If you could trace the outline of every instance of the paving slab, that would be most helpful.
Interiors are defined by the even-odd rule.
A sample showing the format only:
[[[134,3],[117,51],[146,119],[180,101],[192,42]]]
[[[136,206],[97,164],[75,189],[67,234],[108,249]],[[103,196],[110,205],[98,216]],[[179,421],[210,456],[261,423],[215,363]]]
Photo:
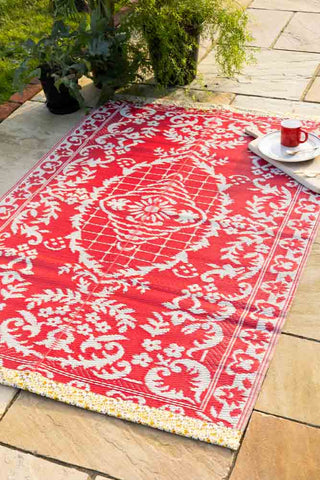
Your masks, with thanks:
[[[212,48],[212,42],[211,38],[205,37],[204,37],[200,39],[199,57],[199,61],[203,59],[206,55]]]
[[[247,8],[252,2],[254,0],[238,0],[238,2],[243,8]]]
[[[27,101],[9,117],[0,124],[0,196],[4,193],[22,177],[50,148],[56,144],[65,133],[76,125],[85,115],[85,111],[81,110],[72,114],[60,116],[51,114],[43,103],[37,102]]]
[[[320,458],[319,454],[320,430],[294,422],[279,418],[254,412],[241,448],[230,480],[320,480]]]
[[[316,242],[313,247],[311,256],[310,256],[301,278],[296,294],[285,325],[282,331],[288,333],[320,341],[319,303],[320,273],[320,247],[319,240],[320,236],[318,235]]]
[[[277,41],[274,48],[279,49],[300,51],[313,52],[320,52],[320,31],[319,27],[320,21],[320,14],[312,13],[302,13],[300,12],[295,14]]]
[[[0,446],[0,476],[1,480],[42,480],[46,479],[51,480],[89,480],[88,474],[75,469],[66,467],[34,456],[29,454],[2,446]]]
[[[18,390],[14,388],[2,385],[0,385],[0,419],[5,412],[10,403],[14,397]]]
[[[198,71],[202,82],[196,81],[191,86],[200,88],[201,84],[206,85],[211,90],[217,92],[228,92],[266,97],[296,100],[300,99],[317,69],[320,63],[320,55],[315,53],[294,52],[277,50],[262,49],[260,50],[253,50],[256,58],[256,64],[247,65],[244,69],[243,73],[234,79],[232,79],[220,76],[218,68],[216,64],[213,51],[209,53],[205,59],[199,65]]]
[[[253,37],[253,39],[250,43],[251,46],[262,47],[270,47],[277,38],[282,30],[288,22],[292,15],[292,12],[281,11],[277,10],[248,9],[247,12],[249,16],[249,30]]]
[[[255,8],[269,9],[276,10],[283,10],[309,12],[320,12],[320,4],[319,0],[254,0],[250,7]]]
[[[257,402],[255,408],[258,410],[272,414],[281,416],[314,425],[320,425],[320,371],[319,367],[320,363],[320,343],[315,341],[307,340],[284,334],[282,334],[263,385]]]
[[[185,480],[224,480],[228,477],[234,454],[228,449],[181,437],[150,428],[80,409],[24,392],[23,391],[0,423],[0,441],[10,445],[92,470],[123,480],[172,480],[178,478]]]
[[[249,109],[255,109],[264,111],[268,112],[277,113],[290,114],[294,114],[304,116],[318,116],[320,122],[320,105],[310,103],[288,100],[277,99],[246,95],[237,95],[232,103],[232,106]]]
[[[305,101],[310,102],[316,102],[320,103],[320,76],[316,77],[305,97]],[[320,109],[320,105],[318,105],[319,110]]]

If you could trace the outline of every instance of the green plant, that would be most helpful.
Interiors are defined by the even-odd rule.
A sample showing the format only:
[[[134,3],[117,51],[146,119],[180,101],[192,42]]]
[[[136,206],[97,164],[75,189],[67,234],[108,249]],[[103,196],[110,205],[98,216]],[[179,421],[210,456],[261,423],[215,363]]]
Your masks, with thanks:
[[[131,43],[129,33],[119,28],[112,27],[109,17],[101,15],[101,11],[93,10],[90,16],[90,23],[89,28],[79,29],[78,33],[80,42],[83,46],[83,56],[87,61],[90,66],[91,75],[89,72],[88,76],[92,78],[96,84],[106,89],[115,89],[139,78],[138,70],[143,57],[143,51],[139,43]]]
[[[90,66],[88,75],[102,91],[101,102],[105,100],[112,95],[115,89],[126,85],[130,82],[139,79],[144,71],[146,55],[145,45],[138,41],[131,42],[129,31],[119,26],[115,27],[114,15],[119,5],[113,0],[81,0],[80,4],[78,0],[53,0],[53,9],[57,18],[82,18],[79,12],[84,10],[89,14],[85,16],[87,23],[82,22],[78,29],[79,42],[83,45],[82,56]]]
[[[80,77],[87,73],[88,69],[88,65],[86,61],[82,56],[82,52],[83,46],[77,30],[73,30],[62,21],[59,20],[54,22],[51,33],[36,41],[29,39],[21,47],[24,53],[24,59],[20,66],[16,70],[14,80],[14,86],[21,91],[26,83],[36,76],[40,76],[41,70],[49,72],[54,79],[56,88],[63,84],[81,104],[83,101],[77,81]]]
[[[247,16],[243,8],[234,0],[138,0],[127,18],[127,23],[134,33],[139,33],[148,43],[151,58],[157,79],[164,85],[175,83],[180,84],[186,83],[186,70],[195,68],[196,62],[196,54],[200,35],[210,37],[215,48],[216,60],[222,71],[227,76],[231,76],[240,71],[245,63],[250,60],[250,53],[244,48],[250,38],[247,29]],[[132,3],[128,0],[123,0],[122,5]]]

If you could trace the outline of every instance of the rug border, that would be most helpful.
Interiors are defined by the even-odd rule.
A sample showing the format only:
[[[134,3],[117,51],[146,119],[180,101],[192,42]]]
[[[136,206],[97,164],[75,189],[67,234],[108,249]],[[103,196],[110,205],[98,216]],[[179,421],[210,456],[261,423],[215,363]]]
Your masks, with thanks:
[[[63,383],[51,380],[38,372],[24,372],[0,366],[0,384],[20,389],[67,404],[79,407],[83,409],[103,414],[171,433],[238,451],[243,432],[229,427],[219,426],[212,423],[152,407],[137,404],[129,400],[114,399]]]
[[[320,221],[320,210],[318,216],[308,238],[308,242],[302,259],[297,270],[296,275],[297,281],[292,286],[288,294],[288,297],[279,315],[278,321],[275,325],[275,329],[278,333],[274,335],[260,369],[258,373],[251,392],[252,396],[251,402],[247,403],[243,411],[242,419],[236,426],[244,433],[259,397],[265,379],[272,360],[281,337],[281,335],[285,326],[298,289],[309,258],[316,238],[319,233]],[[308,188],[301,185],[301,189]]]

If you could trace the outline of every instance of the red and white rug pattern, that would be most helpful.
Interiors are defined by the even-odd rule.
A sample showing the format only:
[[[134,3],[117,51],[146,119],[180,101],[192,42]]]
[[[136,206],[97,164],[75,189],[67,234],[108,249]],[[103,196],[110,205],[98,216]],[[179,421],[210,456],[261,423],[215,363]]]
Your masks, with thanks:
[[[0,200],[0,341],[1,381],[76,405],[188,436],[236,449],[251,412],[319,222],[320,198],[248,151],[249,138],[243,134],[245,126],[255,122],[265,132],[278,128],[280,119],[224,110],[201,111],[174,106],[136,105],[126,102],[111,102],[90,115],[37,164],[25,177]],[[319,125],[306,121],[305,128],[319,131]]]

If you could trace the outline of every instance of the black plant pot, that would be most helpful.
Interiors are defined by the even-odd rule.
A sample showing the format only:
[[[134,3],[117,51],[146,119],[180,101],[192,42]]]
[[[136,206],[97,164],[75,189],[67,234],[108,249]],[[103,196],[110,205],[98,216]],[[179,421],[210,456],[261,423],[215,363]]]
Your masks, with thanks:
[[[200,26],[185,26],[186,35],[183,39],[178,37],[172,40],[174,47],[169,59],[163,56],[162,39],[152,32],[144,31],[148,45],[152,65],[156,81],[161,85],[170,87],[179,86],[184,86],[190,84],[196,77],[199,52],[200,36]]]
[[[46,103],[47,107],[51,113],[60,115],[72,113],[79,110],[80,108],[79,102],[71,95],[68,89],[64,84],[60,85],[59,90],[55,87],[54,83],[54,79],[51,74],[53,73],[48,69],[41,67],[41,74],[40,79],[46,98]]]

